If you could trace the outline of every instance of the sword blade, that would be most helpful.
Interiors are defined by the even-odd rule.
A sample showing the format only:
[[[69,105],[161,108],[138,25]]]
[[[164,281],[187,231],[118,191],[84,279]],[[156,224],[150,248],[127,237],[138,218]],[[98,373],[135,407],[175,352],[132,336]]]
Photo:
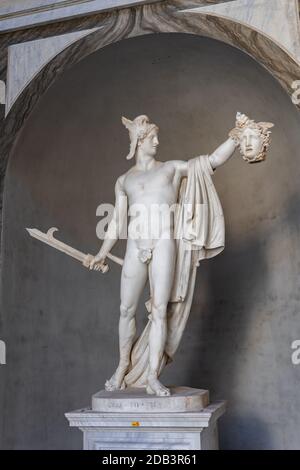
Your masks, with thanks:
[[[54,238],[53,233],[59,230],[54,227],[49,229],[47,233],[44,233],[37,229],[33,228],[28,228],[26,229],[31,236],[39,240],[48,245],[53,247],[62,252],[78,260],[79,261],[83,262],[87,255],[78,250],[77,250],[66,244]]]
[[[88,257],[93,259],[93,256],[82,252],[76,249],[57,239],[53,237],[54,232],[58,231],[57,227],[52,227],[45,233],[37,229],[33,228],[25,228],[31,236],[56,249],[74,258],[82,263],[86,262]],[[122,266],[123,264],[123,260],[115,255],[108,253],[107,258]]]

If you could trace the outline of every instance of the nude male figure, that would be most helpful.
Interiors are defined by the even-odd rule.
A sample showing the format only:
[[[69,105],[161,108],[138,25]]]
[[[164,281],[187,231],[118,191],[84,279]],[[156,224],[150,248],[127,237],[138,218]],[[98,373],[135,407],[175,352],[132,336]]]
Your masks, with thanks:
[[[152,320],[149,341],[149,350],[150,372],[148,376],[147,393],[154,393],[159,396],[167,396],[171,393],[158,379],[158,372],[160,361],[163,355],[167,332],[166,313],[174,276],[175,248],[175,242],[172,236],[173,224],[172,218],[161,218],[158,222],[147,225],[147,236],[142,238],[131,238],[130,233],[131,218],[129,221],[127,246],[121,278],[121,296],[119,330],[119,342],[120,358],[118,367],[110,380],[106,382],[106,390],[116,390],[122,388],[122,383],[130,362],[130,354],[136,332],[136,325],[135,316],[138,302],[148,278],[151,286],[152,302]],[[118,228],[124,223],[127,213],[134,204],[142,204],[146,211],[144,215],[145,227],[148,222],[147,212],[155,205],[166,204],[170,207],[177,202],[181,179],[187,175],[188,161],[173,160],[162,162],[155,159],[159,143],[157,126],[148,124],[144,126],[146,132],[142,133],[142,137],[136,139],[136,148],[134,149],[135,165],[117,180],[115,187],[116,202],[113,222]],[[234,139],[230,138],[208,157],[213,169],[225,163],[233,154],[237,145]],[[106,237],[99,252],[90,263],[90,269],[100,270],[103,266],[107,255],[116,243],[117,239]],[[138,126],[145,116],[140,116],[132,122],[125,119],[125,125],[131,123],[133,127],[136,121]],[[142,255],[148,253],[148,260]]]

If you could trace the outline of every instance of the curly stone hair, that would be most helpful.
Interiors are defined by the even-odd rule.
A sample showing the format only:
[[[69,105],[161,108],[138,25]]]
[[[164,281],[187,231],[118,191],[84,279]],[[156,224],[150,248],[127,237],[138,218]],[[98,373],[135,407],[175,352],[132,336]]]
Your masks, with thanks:
[[[243,132],[247,127],[256,131],[262,138],[262,151],[258,155],[251,159],[243,154],[240,147],[241,154],[244,160],[250,163],[256,163],[262,161],[266,159],[266,154],[271,142],[271,133],[270,129],[275,125],[269,122],[256,122],[252,120],[247,116],[238,112],[236,118],[236,127],[229,132],[229,136],[234,139],[238,146],[240,144],[240,140]]]

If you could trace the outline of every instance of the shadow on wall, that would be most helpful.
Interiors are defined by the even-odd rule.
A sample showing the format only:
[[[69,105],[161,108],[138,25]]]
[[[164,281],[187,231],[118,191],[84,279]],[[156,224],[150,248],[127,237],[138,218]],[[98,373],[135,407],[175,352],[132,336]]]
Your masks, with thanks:
[[[206,308],[208,313],[204,318],[199,333],[200,337],[204,338],[212,337],[214,341],[209,341],[208,348],[204,345],[198,366],[198,373],[202,378],[209,377],[209,389],[219,396],[225,397],[228,403],[227,413],[220,422],[220,448],[232,448],[232,441],[240,449],[250,448],[254,445],[263,449],[272,447],[272,442],[267,427],[255,409],[255,397],[252,410],[248,415],[244,415],[241,405],[242,398],[240,388],[241,378],[245,372],[243,361],[247,360],[240,353],[240,349],[245,347],[253,319],[252,314],[256,307],[256,294],[263,284],[262,280],[268,277],[268,265],[260,239],[257,237],[238,244],[218,262],[216,267],[208,268],[207,283],[210,287],[211,295]],[[190,370],[190,376],[195,377],[195,370]],[[249,382],[255,381],[255,377],[248,377]],[[228,274],[220,279],[220,272]]]

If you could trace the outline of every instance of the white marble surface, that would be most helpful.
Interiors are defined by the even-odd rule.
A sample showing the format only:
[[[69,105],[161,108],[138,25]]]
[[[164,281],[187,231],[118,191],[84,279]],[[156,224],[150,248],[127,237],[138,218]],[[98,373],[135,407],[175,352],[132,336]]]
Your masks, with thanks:
[[[65,34],[12,45],[8,47],[8,61],[7,84],[6,107],[6,114],[8,113],[16,99],[33,78],[41,71],[43,67],[57,55],[70,45],[80,39],[100,29],[102,27],[92,28],[92,29],[69,33]]]
[[[207,390],[195,389],[188,387],[176,387],[171,389],[171,395],[166,397],[159,397],[150,395],[146,393],[145,389],[129,388],[124,390],[111,392],[104,390],[99,392],[92,397],[92,410],[103,412],[109,411],[122,412],[142,412],[146,413],[161,412],[173,412],[200,411],[209,405],[209,394]]]
[[[208,13],[218,16],[222,16],[248,25],[267,35],[287,50],[291,55],[300,60],[300,34],[298,0],[234,0],[227,2],[219,2],[215,4],[193,8],[194,12],[203,13]],[[161,0],[37,0],[23,0],[13,1],[5,0],[0,3],[0,32],[8,31],[56,21],[61,21],[78,16],[86,15],[110,10],[116,8],[121,8],[157,2]]]
[[[210,430],[183,431],[180,429],[175,431],[161,430],[157,429],[154,431],[140,431],[142,430],[120,431],[116,430],[103,432],[98,430],[83,430],[84,435],[83,444],[84,450],[167,450],[218,450],[218,434],[216,425]]]
[[[225,402],[221,401],[210,405],[200,412],[172,413],[140,413],[129,413],[95,412],[88,408],[66,413],[66,417],[71,427],[77,427],[84,433],[84,450],[119,450],[123,449],[130,450],[136,449],[189,450],[201,449],[206,450],[218,449],[218,439],[217,420],[225,413]]]
[[[2,0],[0,3],[0,30],[1,32],[24,28],[50,22],[64,20],[75,17],[110,10],[114,8],[123,8],[140,4],[149,3],[149,0],[81,0],[18,0],[14,1],[8,0]],[[152,3],[159,0],[151,0]]]
[[[300,34],[299,21],[298,0],[233,0],[233,1],[190,9],[190,11],[201,14],[212,14],[217,16],[221,16],[246,24],[270,37],[280,45],[286,49],[289,53],[300,61]]]

